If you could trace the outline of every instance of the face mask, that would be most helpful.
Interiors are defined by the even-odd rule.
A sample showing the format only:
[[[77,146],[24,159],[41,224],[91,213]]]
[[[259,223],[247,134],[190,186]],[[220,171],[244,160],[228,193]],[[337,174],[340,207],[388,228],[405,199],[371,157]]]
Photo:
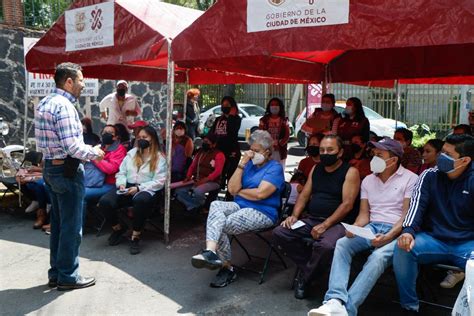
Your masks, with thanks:
[[[118,89],[117,91],[117,95],[121,97],[124,97],[126,93],[126,90],[124,89]]]
[[[254,153],[254,157],[252,158],[252,162],[254,165],[258,165],[262,164],[265,160],[265,158],[263,154],[259,153]]]
[[[221,107],[221,111],[225,114],[229,114],[231,110],[231,107]]]
[[[270,106],[270,113],[274,115],[275,115],[279,114],[280,110],[279,106]]]
[[[330,111],[332,109],[332,105],[330,104],[323,103],[322,106],[321,105],[323,111],[326,112]]]
[[[347,108],[347,106],[344,110],[345,114],[348,115],[352,115],[353,113],[353,109],[351,108]]]
[[[183,129],[176,129],[175,131],[175,135],[179,137],[180,137],[184,136],[185,132]]]
[[[333,166],[338,160],[338,154],[321,154],[320,157],[321,163],[326,167]]]
[[[351,144],[351,149],[353,153],[355,153],[359,152],[362,148],[359,144],[353,144],[355,143]]]
[[[103,133],[102,136],[102,143],[105,145],[109,145],[113,143],[114,142],[113,137],[114,136],[110,133]]]
[[[150,142],[147,140],[143,139],[139,139],[137,143],[138,147],[139,148],[143,150],[149,147],[150,147]]]
[[[306,152],[307,152],[309,156],[314,157],[319,155],[319,146],[310,145],[306,147]]]
[[[370,164],[370,168],[373,173],[379,174],[383,172],[387,167],[386,162],[385,160],[377,156],[374,156],[371,161]]]
[[[202,145],[202,149],[205,151],[209,151],[211,148],[209,143],[207,143],[203,142]]]
[[[446,153],[442,153],[438,156],[437,161],[437,166],[440,171],[444,173],[450,173],[454,172],[457,168],[454,167],[454,162],[455,164],[456,159],[453,158],[445,154]]]

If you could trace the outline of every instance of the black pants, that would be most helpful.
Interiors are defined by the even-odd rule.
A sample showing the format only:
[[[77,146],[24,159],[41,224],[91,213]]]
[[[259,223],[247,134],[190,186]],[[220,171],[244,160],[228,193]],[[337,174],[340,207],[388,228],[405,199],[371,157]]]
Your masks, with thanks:
[[[159,192],[152,195],[146,191],[140,191],[133,196],[129,195],[118,195],[115,190],[111,190],[100,199],[98,206],[103,213],[109,223],[113,226],[117,225],[119,223],[118,212],[120,208],[133,206],[133,218],[132,223],[134,231],[141,231],[143,228],[146,220],[151,214],[154,206],[159,200]]]
[[[312,246],[308,246],[302,238],[312,238],[311,233],[312,228],[322,222],[322,220],[310,217],[301,220],[307,224],[300,228],[293,230],[279,226],[273,230],[273,236],[274,244],[280,247],[292,261],[294,261],[302,273],[305,283],[309,284],[315,277],[319,273],[324,273],[328,271],[331,265],[334,251],[337,240],[345,235],[345,229],[341,224],[337,224],[328,229],[318,240],[314,240]]]

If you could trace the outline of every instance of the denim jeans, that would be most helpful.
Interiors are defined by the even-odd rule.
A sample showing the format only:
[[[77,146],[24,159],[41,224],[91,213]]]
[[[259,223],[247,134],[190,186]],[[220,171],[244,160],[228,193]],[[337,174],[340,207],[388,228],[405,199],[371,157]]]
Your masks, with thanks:
[[[95,188],[90,188],[86,187],[85,190],[84,200],[83,213],[83,221],[85,224],[85,220],[87,215],[87,207],[90,206],[90,203],[97,203],[103,195],[104,195],[110,191],[115,190],[117,190],[116,189],[115,185],[109,184],[105,184],[101,187]]]
[[[182,203],[183,203],[188,211],[201,206],[204,205],[206,198],[204,194],[221,188],[219,183],[210,181],[201,185],[197,187],[189,186],[178,188],[176,192],[177,199]],[[192,188],[192,194],[189,193]]]
[[[78,277],[79,261],[79,248],[82,237],[82,219],[84,195],[84,179],[83,166],[79,165],[77,174],[72,178],[63,177],[64,165],[52,165],[50,160],[45,160],[43,175],[45,182],[45,186],[50,198],[52,206],[50,216],[51,227],[50,246],[50,268],[48,272],[49,279],[57,279],[58,283],[75,283]]]
[[[329,281],[329,288],[325,296],[325,301],[332,299],[338,299],[345,303],[346,309],[349,315],[357,315],[358,308],[362,304],[385,269],[391,265],[394,248],[397,245],[395,240],[379,248],[374,248],[371,244],[371,240],[356,236],[353,238],[343,237],[337,241],[332,264]],[[362,270],[352,284],[349,290],[347,290],[349,281],[351,264],[353,256],[365,250],[372,250],[371,254],[364,265]],[[392,227],[391,224],[372,222],[365,226],[371,229],[374,234],[384,234],[390,231]]]
[[[394,270],[399,291],[401,305],[405,309],[418,311],[419,307],[419,302],[416,291],[416,281],[418,274],[418,264],[429,264],[436,263],[453,265],[463,269],[465,268],[466,262],[470,255],[471,251],[474,251],[474,241],[446,242],[436,239],[423,231],[415,235],[415,244],[413,249],[409,252],[396,247],[393,260]]]
[[[49,199],[48,195],[46,191],[45,184],[43,179],[39,179],[39,180],[32,182],[30,182],[26,183],[26,188],[32,192],[34,196],[34,200],[38,202],[40,210],[41,209],[46,209],[47,204],[50,202]]]

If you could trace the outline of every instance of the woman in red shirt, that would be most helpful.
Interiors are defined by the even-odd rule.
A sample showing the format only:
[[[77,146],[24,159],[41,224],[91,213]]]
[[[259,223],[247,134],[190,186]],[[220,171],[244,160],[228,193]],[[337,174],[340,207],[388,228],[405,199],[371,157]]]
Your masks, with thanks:
[[[274,141],[273,147],[272,160],[276,160],[282,164],[284,169],[288,152],[287,145],[289,140],[290,134],[288,118],[285,115],[285,108],[282,100],[278,98],[272,98],[268,103],[266,109],[266,113],[260,120],[259,129],[268,131],[272,137]]]
[[[424,145],[423,150],[422,156],[423,160],[423,163],[420,168],[418,174],[420,174],[427,169],[435,167],[437,163],[437,159],[439,155],[444,144],[444,141],[443,141],[439,139],[431,139]]]

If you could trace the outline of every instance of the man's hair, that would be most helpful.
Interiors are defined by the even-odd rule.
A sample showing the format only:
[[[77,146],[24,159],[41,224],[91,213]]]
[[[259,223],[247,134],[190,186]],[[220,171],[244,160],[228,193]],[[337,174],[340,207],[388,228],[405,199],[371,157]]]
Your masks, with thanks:
[[[321,99],[322,100],[323,98],[327,98],[331,99],[332,104],[334,105],[336,102],[335,95],[331,93],[326,93],[328,94],[324,94]]]
[[[62,63],[57,66],[56,69],[54,77],[54,82],[55,80],[56,87],[60,88],[64,87],[64,85],[67,79],[70,78],[74,81],[76,80],[79,71],[82,71],[82,67],[80,65],[68,62],[64,63]]]
[[[341,138],[339,136],[335,135],[328,135],[324,136],[322,140],[327,139],[332,139],[336,140],[339,150],[343,149],[343,142]]]
[[[472,135],[471,127],[469,125],[465,124],[458,124],[460,125],[455,126],[453,130],[454,131],[459,129],[463,131],[462,134]]]
[[[411,143],[413,139],[413,132],[406,128],[397,128],[395,132],[395,133],[399,133],[403,135],[404,140],[409,142]]]
[[[460,154],[460,157],[470,157],[473,162],[474,160],[474,137],[470,135],[463,134],[459,135],[451,134],[453,135],[449,135],[446,139],[446,143],[450,144],[455,146],[455,151]]]

